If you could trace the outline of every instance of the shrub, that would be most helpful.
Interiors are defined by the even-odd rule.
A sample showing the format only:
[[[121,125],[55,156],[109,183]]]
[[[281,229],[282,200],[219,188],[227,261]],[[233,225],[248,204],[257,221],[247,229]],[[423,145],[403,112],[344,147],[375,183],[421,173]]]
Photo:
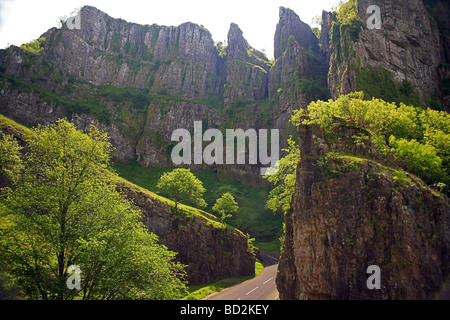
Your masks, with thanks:
[[[376,145],[383,154],[390,152],[402,160],[405,168],[421,177],[428,183],[433,184],[448,185],[450,181],[448,173],[448,168],[450,161],[450,115],[445,112],[405,105],[404,103],[396,104],[377,99],[364,100],[364,92],[358,92],[342,96],[335,100],[312,102],[308,107],[307,118],[303,110],[295,111],[293,117],[293,122],[297,124],[317,124],[330,134],[334,128],[342,122],[335,119],[340,119],[349,125],[363,129],[370,133],[372,142]]]

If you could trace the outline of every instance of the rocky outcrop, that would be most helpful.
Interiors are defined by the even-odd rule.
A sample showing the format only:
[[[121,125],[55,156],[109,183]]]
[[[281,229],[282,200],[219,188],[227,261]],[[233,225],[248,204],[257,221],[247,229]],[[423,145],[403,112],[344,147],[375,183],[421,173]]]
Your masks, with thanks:
[[[169,206],[136,187],[126,183],[119,183],[118,187],[142,212],[142,221],[147,226],[149,231],[159,236],[159,242],[177,253],[177,261],[188,265],[187,272],[189,284],[205,283],[231,277],[248,276],[254,275],[255,256],[246,236],[241,232],[230,227],[224,225],[215,217],[206,213],[190,214],[184,210],[174,214]]]
[[[358,13],[361,23],[360,27],[344,25],[334,14],[323,14],[322,37],[322,49],[330,55],[330,70],[328,82],[333,99],[340,95],[363,89],[358,72],[365,68],[369,68],[379,71],[381,67],[390,72],[393,82],[399,84],[407,80],[413,87],[421,103],[425,102],[439,91],[439,85],[442,80],[439,74],[439,67],[444,58],[441,54],[440,32],[433,24],[422,0],[409,1],[405,0],[400,1],[386,0],[371,1],[361,0],[358,4]],[[366,29],[367,21],[372,14],[367,12],[369,5],[377,5],[381,11],[381,29]]]
[[[220,95],[220,91],[223,84],[220,79],[216,76],[219,57],[210,33],[205,29],[196,24],[190,23],[185,23],[177,27],[173,27],[140,25],[113,18],[93,7],[85,6],[80,12],[81,29],[69,30],[65,25],[60,29],[52,28],[42,36],[46,38],[44,54],[45,58],[61,67],[76,78],[91,82],[96,85],[110,85],[122,88],[126,87],[149,88],[151,93],[156,94],[162,90],[167,94],[178,96],[189,99],[196,98],[206,99],[210,96]]]
[[[391,167],[394,160],[381,156],[376,156],[376,148],[370,144],[356,146],[351,139],[360,132],[352,127],[341,127],[328,134],[315,126],[300,126],[299,131],[302,157],[297,169],[297,178],[292,207],[285,220],[285,238],[276,282],[281,299],[430,299],[450,297],[448,282],[450,274],[450,207],[448,198],[429,189],[417,178],[409,175],[407,181],[400,181]],[[367,285],[367,268],[372,265],[379,266],[381,271],[381,288],[370,290]],[[332,158],[332,151],[346,156]]]
[[[298,15],[290,9],[284,7],[280,7],[279,12],[280,20],[277,26],[275,34],[274,55],[275,59],[279,58],[287,48],[290,36],[293,36],[298,42],[300,46],[307,50],[309,49],[318,54],[319,50],[318,39],[312,31],[309,25],[301,21]]]
[[[286,41],[276,42],[280,55],[276,61],[269,61],[265,55],[251,47],[236,24],[230,24],[227,47],[217,47],[208,31],[198,24],[186,23],[176,27],[140,25],[113,18],[93,7],[85,6],[80,12],[81,29],[70,29],[64,24],[60,29],[52,28],[42,35],[46,38],[43,52],[37,56],[13,46],[6,50],[0,50],[1,102],[0,112],[28,125],[47,124],[66,116],[82,130],[94,123],[108,133],[115,148],[114,161],[136,159],[144,166],[170,166],[171,134],[175,129],[183,128],[192,132],[195,121],[203,121],[204,128],[230,129],[280,129],[280,148],[284,148],[288,132],[288,123],[293,109],[306,106],[313,99],[326,99],[326,95],[309,93],[321,87],[325,89],[327,68],[317,61],[318,41],[308,26],[302,22],[292,10],[281,8],[277,35]],[[259,166],[232,165],[207,167],[218,171],[220,176],[237,178],[245,183],[260,183]],[[324,81],[317,81],[318,74]]]
[[[232,23],[228,35],[227,57],[226,66],[226,84],[224,90],[224,102],[226,105],[240,100],[245,100],[262,101],[267,98],[268,82],[268,78],[270,67],[270,63],[265,55],[251,47],[244,38],[242,32],[236,24]]]
[[[328,65],[327,60],[320,56],[319,46],[319,42],[309,26],[300,20],[297,14],[291,10],[280,6],[279,14],[280,19],[276,29],[275,38],[275,59],[274,64],[270,71],[269,84],[269,99],[277,102],[278,106],[274,114],[276,128],[283,128],[284,124],[288,123],[293,111],[300,108],[306,108],[310,102],[320,99],[325,100],[329,98],[329,93],[327,89],[327,81]],[[289,135],[296,132],[287,132],[285,130],[282,134],[282,140],[286,140]]]

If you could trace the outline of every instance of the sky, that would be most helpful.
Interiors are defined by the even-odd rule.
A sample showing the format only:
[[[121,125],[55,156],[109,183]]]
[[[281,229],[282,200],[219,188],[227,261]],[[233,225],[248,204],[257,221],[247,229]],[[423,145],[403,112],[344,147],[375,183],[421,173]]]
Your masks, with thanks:
[[[330,10],[337,0],[193,0],[127,0],[123,1],[111,0],[9,0],[0,0],[0,50],[12,44],[18,46],[37,38],[49,29],[58,25],[59,18],[64,16],[69,17],[74,10],[85,5],[93,6],[103,11],[113,18],[121,18],[129,22],[152,25],[177,26],[185,22],[192,22],[203,26],[210,31],[215,42],[224,42],[227,38],[227,34],[231,23],[238,24],[249,44],[257,50],[263,50],[269,58],[273,58],[273,46],[275,30],[279,19],[279,7],[283,6],[294,10],[304,22],[312,25],[313,18],[322,14],[322,10]]]

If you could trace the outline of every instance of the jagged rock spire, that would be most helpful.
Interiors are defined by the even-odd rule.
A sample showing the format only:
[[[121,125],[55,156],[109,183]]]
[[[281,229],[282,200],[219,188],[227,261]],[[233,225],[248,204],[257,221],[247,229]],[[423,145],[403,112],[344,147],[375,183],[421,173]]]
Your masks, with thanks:
[[[300,45],[307,50],[311,48],[314,52],[319,53],[319,49],[318,40],[312,31],[309,25],[301,21],[299,17],[295,12],[288,8],[280,7],[279,13],[280,19],[276,29],[275,38],[274,55],[275,59],[281,56],[286,48],[290,36],[293,36]]]

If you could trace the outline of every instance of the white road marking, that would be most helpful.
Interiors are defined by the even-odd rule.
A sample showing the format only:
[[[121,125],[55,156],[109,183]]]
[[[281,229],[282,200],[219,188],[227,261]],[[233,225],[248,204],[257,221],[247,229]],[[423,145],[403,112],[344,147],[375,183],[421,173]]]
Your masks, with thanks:
[[[247,295],[259,288],[259,286],[257,286],[257,287],[246,293],[246,295]]]
[[[276,261],[277,262],[279,262],[279,260],[269,255],[267,255],[265,256]]]
[[[264,282],[263,281],[263,285],[272,280],[274,278],[272,277]]]

